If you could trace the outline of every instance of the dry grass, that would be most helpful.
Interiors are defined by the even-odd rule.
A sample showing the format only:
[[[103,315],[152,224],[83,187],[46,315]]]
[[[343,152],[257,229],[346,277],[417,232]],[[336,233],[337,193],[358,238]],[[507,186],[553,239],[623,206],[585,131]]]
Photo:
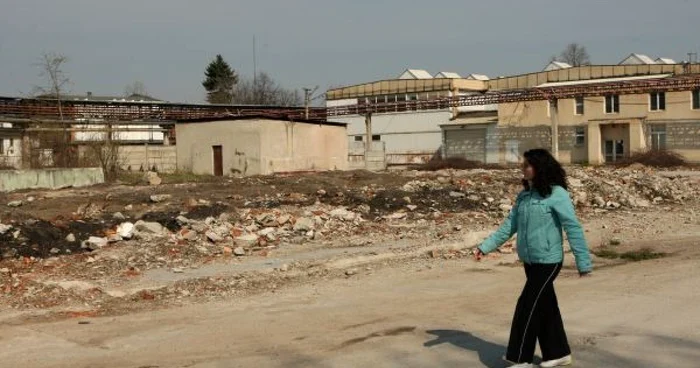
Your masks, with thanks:
[[[616,163],[616,165],[626,167],[635,164],[641,164],[648,167],[665,168],[670,168],[688,166],[690,165],[680,154],[666,150],[650,150],[648,151],[636,153],[629,157]]]

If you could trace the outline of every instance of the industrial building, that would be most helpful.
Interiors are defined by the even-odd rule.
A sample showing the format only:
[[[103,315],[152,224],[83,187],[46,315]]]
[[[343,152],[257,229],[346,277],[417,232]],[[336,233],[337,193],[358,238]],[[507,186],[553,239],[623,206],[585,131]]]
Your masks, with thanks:
[[[558,127],[558,151],[560,160],[566,163],[581,163],[600,164],[614,162],[634,153],[650,149],[668,149],[681,154],[690,161],[700,162],[700,91],[696,89],[677,91],[655,91],[653,87],[639,92],[621,94],[613,93],[600,96],[579,96],[551,101],[545,100],[502,103],[498,107],[498,123],[471,129],[482,129],[484,140],[500,142],[497,153],[492,152],[496,145],[489,146],[483,158],[486,162],[512,163],[515,153],[521,154],[525,150],[536,147],[552,148],[552,126],[554,118]],[[500,90],[512,88],[578,88],[582,91],[611,84],[672,80],[687,74],[700,72],[700,64],[626,64],[618,66],[586,66],[506,78],[491,84],[491,90]]]
[[[215,175],[263,175],[283,172],[304,171],[347,170],[348,145],[347,141],[346,124],[315,120],[294,120],[274,118],[263,116],[246,116],[215,119],[191,119],[178,122],[175,127],[177,138],[177,166],[179,170],[196,174]]]
[[[368,144],[370,148],[369,155],[375,157],[382,156],[385,162],[370,166],[375,169],[384,166],[413,164],[425,162],[440,153],[443,138],[440,126],[457,119],[468,120],[472,113],[479,112],[496,114],[498,108],[494,105],[474,106],[452,108],[446,104],[429,109],[418,106],[406,112],[398,106],[396,111],[374,114],[368,122],[366,116],[355,115],[339,116],[333,119],[348,124],[349,159],[351,167],[367,167],[365,160],[365,152]],[[482,93],[488,89],[488,77],[476,74],[463,78],[456,73],[446,72],[437,73],[434,77],[426,70],[408,69],[402,73],[395,79],[362,84],[329,90],[326,95],[326,106],[332,108],[353,107],[371,104],[414,102],[420,105],[421,101],[427,101]],[[368,135],[368,123],[372,124]],[[372,141],[367,144],[367,137]]]
[[[405,71],[398,79],[375,82],[328,90],[327,106],[340,114],[338,120],[347,122],[351,165],[362,166],[364,156],[376,158],[382,148],[387,165],[422,162],[437,154],[446,157],[458,157],[490,163],[517,163],[525,150],[541,147],[555,150],[562,162],[600,164],[614,162],[635,152],[651,149],[668,149],[678,152],[691,161],[700,162],[700,91],[696,88],[673,90],[653,89],[656,82],[671,85],[680,77],[700,74],[700,64],[677,63],[669,58],[653,58],[640,54],[632,54],[616,65],[593,65],[573,67],[568,64],[555,61],[546,66],[542,72],[491,79],[443,78],[456,74],[439,72],[440,78],[429,78],[430,73],[412,69]],[[396,111],[373,112],[368,114],[342,114],[343,106],[353,111],[364,111],[361,106],[368,103],[383,104],[396,107]],[[483,98],[483,104],[454,102],[462,96],[494,96],[511,93],[512,98]],[[582,92],[561,99],[548,96],[548,91],[563,90]],[[527,90],[540,92],[541,97],[524,99],[517,97],[518,92]],[[594,92],[606,86],[613,86],[623,90],[602,95]],[[649,85],[644,89],[625,91],[625,85]],[[366,145],[367,136],[372,138],[371,145]],[[552,139],[555,128],[557,140]]]

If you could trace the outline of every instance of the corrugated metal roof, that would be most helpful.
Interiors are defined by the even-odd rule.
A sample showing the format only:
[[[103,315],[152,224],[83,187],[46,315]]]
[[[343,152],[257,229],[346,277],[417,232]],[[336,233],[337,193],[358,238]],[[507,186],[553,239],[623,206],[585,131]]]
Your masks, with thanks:
[[[458,73],[450,72],[440,72],[433,77],[435,78],[441,78],[456,79],[460,79],[462,78]]]
[[[407,69],[400,75],[398,79],[433,79],[432,75],[428,72],[426,70],[418,69]]]
[[[585,80],[562,82],[556,82],[546,83],[535,86],[537,88],[557,87],[564,86],[584,85],[589,84],[609,83],[616,82],[629,81],[651,79],[659,79],[666,78],[672,76],[672,74],[659,74],[657,75],[634,76],[630,77],[610,78],[597,79]]]
[[[544,71],[549,71],[565,69],[572,68],[572,65],[569,64],[564,62],[558,61],[551,61],[544,69]]]
[[[490,80],[490,79],[487,75],[479,74],[471,74],[465,79],[473,80],[477,80],[486,81]]]
[[[630,65],[651,64],[656,64],[656,62],[650,57],[646,55],[642,54],[632,53],[632,54],[628,56],[628,57],[621,61],[619,65]]]
[[[654,61],[658,64],[667,64],[671,65],[673,64],[677,64],[677,62],[675,60],[668,58],[659,57]]]

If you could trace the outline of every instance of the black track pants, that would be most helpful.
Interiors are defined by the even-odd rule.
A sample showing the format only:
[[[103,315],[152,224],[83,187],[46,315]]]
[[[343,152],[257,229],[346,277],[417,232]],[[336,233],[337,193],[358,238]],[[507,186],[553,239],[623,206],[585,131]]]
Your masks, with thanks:
[[[532,363],[534,356],[537,341],[539,341],[543,360],[552,360],[561,358],[570,354],[570,351],[553,284],[562,267],[562,263],[557,264],[525,264],[525,269],[527,280],[521,295],[518,300],[512,324],[510,338],[506,357],[509,361],[519,363]]]

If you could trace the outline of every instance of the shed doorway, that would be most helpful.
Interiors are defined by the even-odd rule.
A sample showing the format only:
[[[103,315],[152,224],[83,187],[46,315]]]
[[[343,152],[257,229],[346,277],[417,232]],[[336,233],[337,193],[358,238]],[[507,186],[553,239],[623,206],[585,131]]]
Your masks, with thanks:
[[[223,176],[223,163],[222,146],[220,145],[214,145],[216,146],[212,146],[213,158],[213,174],[216,176]]]

